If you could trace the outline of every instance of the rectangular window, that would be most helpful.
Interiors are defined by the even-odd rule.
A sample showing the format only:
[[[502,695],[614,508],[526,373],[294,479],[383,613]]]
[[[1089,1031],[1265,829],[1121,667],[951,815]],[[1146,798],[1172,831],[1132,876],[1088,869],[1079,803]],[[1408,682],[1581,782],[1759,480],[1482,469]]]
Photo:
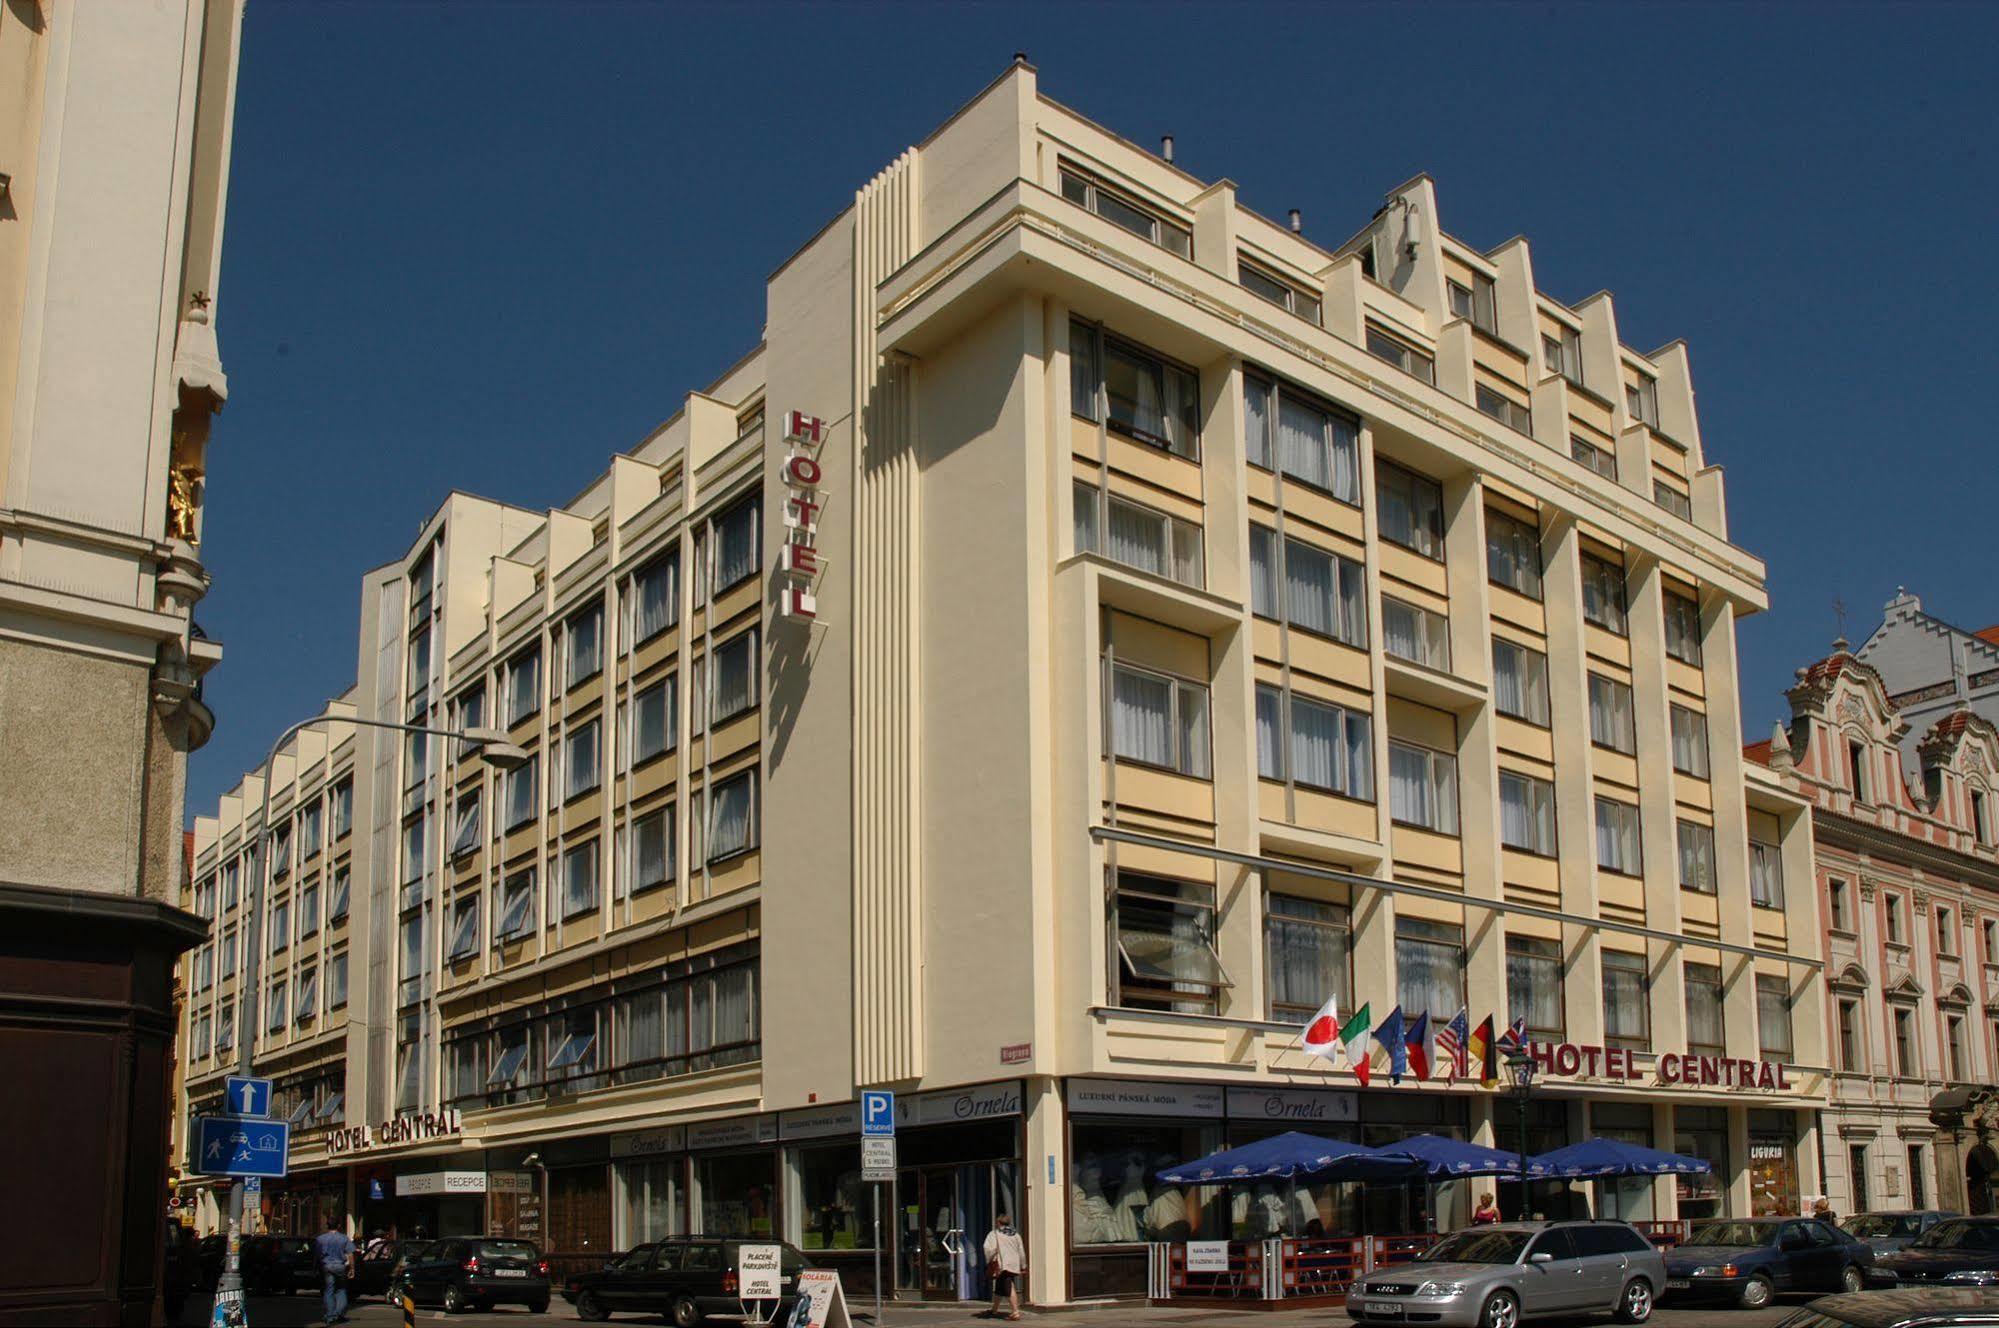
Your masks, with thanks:
[[[1274,893],[1267,900],[1266,927],[1270,1020],[1301,1025],[1330,997],[1337,998],[1342,1011],[1351,1005],[1351,939],[1349,911],[1346,906]]]
[[[1489,507],[1485,513],[1488,580],[1536,600],[1542,599],[1542,562],[1538,531],[1534,526]]]
[[[1655,478],[1654,487],[1654,501],[1660,508],[1685,520],[1691,520],[1693,515],[1690,496],[1663,480]]]
[[[1211,778],[1208,687],[1118,663],[1112,667],[1110,731],[1111,749],[1116,758],[1154,766],[1199,779]]]
[[[1546,728],[1550,722],[1546,656],[1540,652],[1502,637],[1494,636],[1492,640],[1494,705],[1500,713]]]
[[[1614,452],[1575,435],[1571,435],[1570,446],[1572,458],[1601,476],[1614,482],[1617,478],[1617,466]]]
[[[676,876],[674,807],[670,805],[639,817],[633,822],[630,840],[631,864],[631,892],[636,894],[670,882]]]
[[[707,842],[708,862],[716,862],[756,847],[759,841],[756,771],[751,770],[714,784],[710,806]]]
[[[1707,779],[1710,773],[1707,722],[1704,714],[1673,703],[1669,708],[1669,716],[1673,769],[1694,778]]]
[[[1829,924],[1833,930],[1849,933],[1853,931],[1850,908],[1849,886],[1846,881],[1831,877],[1828,882]]]
[[[1091,325],[1072,321],[1070,326],[1071,392],[1071,409],[1073,415],[1095,422],[1103,418],[1099,399],[1101,380],[1097,350],[1097,332]]]
[[[1920,1072],[1915,1044],[1913,1011],[1905,1007],[1892,1007],[1892,1020],[1896,1073],[1903,1078],[1919,1078]]]
[[[222,931],[218,952],[218,975],[222,980],[232,977],[236,970],[236,932],[233,927]]]
[[[481,790],[475,788],[459,796],[456,803],[450,855],[454,860],[479,849],[483,823]]]
[[[1473,272],[1470,287],[1454,279],[1447,279],[1447,285],[1452,315],[1469,320],[1475,327],[1497,337],[1498,329],[1496,310],[1496,284],[1493,278]]]
[[[267,1031],[273,1033],[283,1030],[289,1021],[288,998],[288,986],[286,980],[280,979],[272,983],[269,989],[267,1017]]]
[[[301,939],[314,936],[318,933],[320,924],[319,887],[316,880],[302,885],[298,898],[298,934]]]
[[[1902,908],[1902,902],[1899,895],[1883,893],[1886,941],[1890,944],[1900,945],[1905,943]]]
[[[1688,1042],[1689,1051],[1718,1056],[1724,1052],[1725,1032],[1721,971],[1718,966],[1688,962],[1683,966]]]
[[[562,862],[563,877],[562,914],[564,920],[595,910],[598,902],[599,855],[597,838],[591,837],[565,851]]]
[[[1603,989],[1604,1024],[1608,1046],[1643,1049],[1649,1047],[1649,981],[1644,955],[1619,951],[1605,951],[1601,956]]]
[[[1260,268],[1239,260],[1239,282],[1247,290],[1315,324],[1321,320],[1321,303],[1319,297]]]
[[[1483,384],[1478,384],[1475,389],[1475,406],[1481,412],[1522,433],[1531,433],[1532,429],[1530,408]]]
[[[1368,642],[1364,567],[1357,561],[1291,538],[1280,541],[1268,527],[1250,526],[1252,609],[1259,617],[1281,618],[1292,626],[1364,649]]]
[[[1560,943],[1554,940],[1522,936],[1507,935],[1505,953],[1508,1005],[1511,1020],[1526,1020],[1526,1031],[1534,1041],[1561,1042],[1564,1038],[1563,966]]]
[[[454,906],[451,931],[447,951],[447,960],[455,962],[475,954],[479,945],[479,900],[477,895],[458,900]]]
[[[1074,487],[1076,523],[1075,538],[1077,552],[1099,553],[1130,568],[1199,588],[1204,584],[1204,558],[1201,526],[1116,496],[1102,493],[1096,486],[1079,482]]]
[[[1793,1054],[1792,999],[1787,980],[1780,975],[1758,974],[1755,985],[1761,1055],[1765,1060],[1788,1061]]]
[[[760,500],[751,496],[711,519],[712,537],[709,542],[713,557],[711,596],[719,596],[756,574],[760,565]]]
[[[1777,845],[1751,840],[1749,844],[1751,901],[1755,905],[1770,908],[1784,908],[1784,891],[1781,850]]]
[[[1448,754],[1398,741],[1390,741],[1391,815],[1395,821],[1455,836],[1459,830],[1455,758]]]
[[[1584,618],[1590,623],[1620,636],[1628,631],[1623,567],[1586,553],[1581,556],[1580,563]]]
[[[1582,381],[1581,334],[1577,330],[1563,326],[1555,337],[1544,333],[1542,338],[1544,366],[1548,371],[1579,385]]]
[[[1837,1019],[1837,1038],[1840,1069],[1851,1072],[1861,1072],[1865,1069],[1860,1056],[1859,1006],[1857,1001],[1850,999],[1842,999],[1838,1002]]]
[[[1500,769],[1498,779],[1500,799],[1502,843],[1508,847],[1545,856],[1556,854],[1554,785],[1550,782],[1518,771]]]
[[[563,749],[566,768],[566,798],[575,798],[598,788],[601,782],[600,738],[602,721],[593,719],[568,732]]]
[[[1288,698],[1289,719],[1284,718],[1288,700],[1281,689],[1265,684],[1257,685],[1256,710],[1259,774],[1265,778],[1283,780],[1288,769],[1296,784],[1363,800],[1372,801],[1371,729],[1368,714],[1294,695]]]
[[[1118,959],[1118,1004],[1130,1008],[1166,1010],[1185,1013],[1214,1013],[1221,988],[1230,984],[1214,944],[1214,891],[1207,884],[1121,871],[1117,875],[1114,902]]]
[[[431,674],[431,634],[428,625],[416,629],[410,634],[407,657],[407,693],[413,705],[421,703],[426,694]]]
[[[536,647],[523,652],[512,659],[505,667],[506,723],[512,728],[540,709],[540,650]]]
[[[535,928],[536,870],[530,866],[508,876],[505,880],[500,917],[494,936],[496,944],[518,939],[531,933]]]
[[[1591,739],[1595,745],[1629,755],[1635,753],[1635,734],[1632,690],[1627,683],[1591,672],[1588,677],[1588,692]]]
[[[418,910],[403,919],[400,929],[401,944],[400,1001],[404,1006],[421,999],[426,953],[426,911]]]
[[[344,864],[333,869],[326,914],[329,925],[345,920],[348,915],[351,880],[351,869]]]
[[[1951,1080],[1961,1083],[1968,1079],[1964,1037],[1964,1020],[1962,1016],[1952,1014],[1946,1018],[1946,1046]]]
[[[1599,795],[1595,800],[1595,820],[1598,866],[1603,870],[1630,876],[1642,876],[1642,864],[1638,807]]]
[[[1849,1177],[1853,1202],[1852,1213],[1862,1213],[1872,1211],[1870,1193],[1869,1168],[1866,1144],[1850,1144],[1849,1149]]]
[[[1984,962],[1989,965],[1999,964],[1999,922],[1991,918],[1984,918],[1980,922]]]
[[[1670,657],[1698,668],[1702,662],[1702,642],[1699,606],[1693,599],[1669,591],[1664,594],[1664,620],[1666,649]]]
[[[1626,395],[1627,411],[1631,418],[1640,422],[1655,430],[1659,429],[1656,380],[1640,374],[1635,382],[1626,384]]]
[[[567,670],[566,685],[572,689],[602,671],[603,609],[600,601],[568,620],[565,633]]]
[[[1943,957],[1954,957],[1958,954],[1955,936],[1955,921],[1953,910],[1945,906],[1937,906],[1935,910],[1936,942],[1938,954]]]
[[[536,799],[538,755],[530,755],[527,761],[505,774],[506,815],[505,829],[510,831],[532,821],[536,814]]]
[[[1974,788],[1969,790],[1971,817],[1971,828],[1976,842],[1986,844],[1991,842],[1991,829],[1987,797],[1983,791]]]
[[[322,845],[321,831],[322,827],[322,816],[320,804],[316,801],[306,807],[299,817],[298,832],[301,859],[309,858],[320,852]]]
[[[1430,559],[1442,560],[1444,551],[1444,521],[1441,488],[1435,481],[1388,463],[1379,463],[1376,468],[1377,512],[1381,537]]]
[[[278,951],[287,948],[291,939],[289,908],[289,900],[280,898],[272,906],[267,923],[267,948],[272,951]]]
[[[1384,594],[1382,601],[1384,648],[1389,655],[1435,670],[1448,672],[1450,668],[1449,624],[1446,616]]]
[[[1435,362],[1432,356],[1410,344],[1379,329],[1370,323],[1366,328],[1366,347],[1369,352],[1428,383],[1435,383]]]
[[[1717,892],[1714,836],[1712,826],[1681,819],[1677,821],[1678,881],[1682,888],[1710,894]]]
[[[330,955],[327,965],[327,1003],[329,1010],[345,1007],[348,999],[348,951],[342,950]]]
[[[1397,970],[1397,996],[1406,1017],[1413,1018],[1421,1011],[1437,1012],[1447,1019],[1466,1003],[1464,985],[1465,953],[1461,926],[1398,916],[1395,925],[1395,954]]]
[[[1183,258],[1191,258],[1192,234],[1188,228],[1137,202],[1128,195],[1106,185],[1093,175],[1065,162],[1059,168],[1060,192],[1065,199]]]
[[[631,763],[636,767],[674,748],[674,721],[677,709],[677,676],[670,677],[639,692],[634,699],[633,710],[635,717]]]
[[[427,874],[429,839],[426,814],[420,812],[405,825],[403,839],[403,869],[402,882],[406,885],[419,881]]]
[[[1285,382],[1248,374],[1244,376],[1246,456],[1250,463],[1300,481],[1352,506],[1360,504],[1358,421]]]
[[[271,874],[273,879],[280,879],[288,874],[292,865],[292,839],[290,823],[286,822],[275,831],[270,839]]]
[[[1186,459],[1197,459],[1200,401],[1197,375],[1127,341],[1087,330],[1094,342],[1088,365],[1072,357],[1072,389],[1087,387],[1073,407],[1075,412],[1097,420],[1097,402],[1102,404],[1102,420],[1111,431]],[[1077,375],[1101,364],[1101,382],[1078,384]],[[1084,399],[1091,403],[1087,413],[1079,405]]]
[[[634,576],[631,585],[632,605],[632,641],[642,645],[677,622],[679,565],[678,554],[672,553],[649,564]]]
[[[1908,1167],[1913,1208],[1919,1210],[1927,1208],[1927,1179],[1924,1169],[1924,1154],[1921,1144],[1909,1144],[1907,1148]]]
[[[712,716],[713,723],[720,724],[755,707],[759,698],[757,663],[758,628],[751,629],[713,648],[710,672]]]

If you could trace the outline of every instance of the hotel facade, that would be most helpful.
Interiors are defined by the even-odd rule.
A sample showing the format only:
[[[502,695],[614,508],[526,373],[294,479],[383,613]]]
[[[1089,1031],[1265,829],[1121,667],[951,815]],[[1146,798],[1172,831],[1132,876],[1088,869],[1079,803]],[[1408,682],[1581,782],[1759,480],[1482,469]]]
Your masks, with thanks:
[[[1480,252],[1442,230],[1432,181],[1411,180],[1359,231],[1326,248],[1042,96],[1023,62],[884,170],[768,280],[764,341],[565,506],[530,512],[456,494],[361,590],[357,683],[276,760],[268,826],[255,772],[198,823],[194,899],[219,936],[190,979],[188,1098],[213,1101],[245,944],[269,956],[255,1058],[301,1127],[290,1180],[266,1193],[265,1221],[514,1233],[589,1259],[674,1231],[775,1233],[867,1288],[877,1246],[854,1101],[862,1087],[899,1092],[898,1178],[881,1203],[881,1259],[895,1294],[956,1300],[985,1293],[978,1242],[1001,1210],[1020,1219],[1038,1303],[1145,1291],[1147,1242],[1461,1221],[1469,1196],[1305,1186],[1298,1198],[1165,1187],[1157,1168],[1289,1127],[1380,1142],[1427,1130],[1536,1151],[1599,1133],[1706,1156],[1714,1176],[1536,1192],[1536,1209],[1585,1204],[1641,1218],[1790,1209],[1821,1189],[1815,1113],[1825,1094],[1825,986],[1811,879],[1808,803],[1741,753],[1734,620],[1766,607],[1763,563],[1729,541],[1720,471],[1704,459],[1684,346],[1625,347],[1607,293],[1570,307],[1538,291],[1524,239]],[[1466,1081],[1372,1082],[1298,1049],[1301,1023],[1331,995],[1347,1010],[1524,1018],[1546,1069],[1526,1109]],[[534,756],[501,773],[455,742],[357,730],[356,716],[456,730],[494,723]],[[270,873],[263,918],[241,915],[256,871]]]
[[[1962,696],[1945,710],[1911,687],[1898,694],[1881,672],[1839,640],[1832,654],[1800,671],[1788,697],[1792,719],[1748,752],[1812,801],[1816,857],[1812,888],[1821,895],[1833,1072],[1823,1129],[1828,1192],[1837,1213],[1936,1208],[1973,1213],[1994,1212],[1999,1160],[1989,1140],[1999,1063],[1999,847],[1993,818],[1999,792],[1999,731]],[[1897,597],[1875,642],[1896,631],[1904,597]],[[1919,734],[1901,708],[1905,695],[1925,721]]]

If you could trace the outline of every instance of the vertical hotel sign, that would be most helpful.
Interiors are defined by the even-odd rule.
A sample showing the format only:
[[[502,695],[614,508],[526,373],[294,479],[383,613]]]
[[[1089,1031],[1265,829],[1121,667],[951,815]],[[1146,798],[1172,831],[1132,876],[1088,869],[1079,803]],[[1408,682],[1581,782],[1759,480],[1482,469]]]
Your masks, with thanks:
[[[785,440],[788,450],[782,474],[790,492],[785,505],[784,520],[788,532],[781,552],[780,570],[786,578],[780,586],[780,608],[785,617],[809,623],[816,617],[815,579],[821,565],[816,547],[823,471],[820,456],[828,426],[824,420],[794,409],[785,415]]]

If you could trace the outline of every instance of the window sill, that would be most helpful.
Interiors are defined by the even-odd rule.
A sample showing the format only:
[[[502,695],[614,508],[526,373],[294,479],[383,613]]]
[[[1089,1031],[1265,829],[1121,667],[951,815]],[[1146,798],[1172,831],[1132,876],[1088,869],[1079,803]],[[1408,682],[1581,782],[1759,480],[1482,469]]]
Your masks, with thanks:
[[[1397,828],[1416,830],[1446,838],[1458,839],[1461,835],[1461,830],[1455,827],[1448,830],[1433,826],[1391,818],[1391,825]]]
[[[564,798],[562,806],[566,808],[580,800],[588,797],[598,792],[602,787],[601,782],[585,788],[567,793]]]
[[[1504,589],[1514,594],[1538,604],[1545,604],[1543,592],[1525,590],[1510,583],[1488,577],[1488,587]]]
[[[1189,780],[1196,782],[1212,784],[1213,780],[1212,774],[1199,774],[1121,754],[1112,753],[1112,759],[1115,764]]]
[[[705,864],[710,868],[736,860],[740,859],[757,850],[759,846],[757,843],[751,843],[739,848],[730,850],[722,854],[710,856],[705,860]]]
[[[1361,511],[1361,503],[1356,499],[1343,498],[1331,490],[1312,481],[1254,460],[1248,460],[1245,464],[1252,469],[1260,471],[1286,483],[1297,485],[1313,494],[1323,497],[1337,505],[1357,511]]]
[[[725,585],[719,586],[712,590],[705,605],[699,607],[711,607],[715,602],[752,581],[758,576],[760,568],[754,568]]]
[[[586,684],[601,677],[603,672],[601,663],[591,671],[577,678],[569,679],[566,683],[566,691],[572,692]]]

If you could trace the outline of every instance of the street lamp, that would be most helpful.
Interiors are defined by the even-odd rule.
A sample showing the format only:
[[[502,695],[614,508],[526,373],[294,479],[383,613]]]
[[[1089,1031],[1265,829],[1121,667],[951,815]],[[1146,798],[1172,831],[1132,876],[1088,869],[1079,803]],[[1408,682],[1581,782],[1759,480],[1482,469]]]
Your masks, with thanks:
[[[237,1003],[237,1075],[248,1076],[252,1071],[261,950],[249,930],[262,919],[264,886],[269,869],[270,815],[272,773],[277,756],[296,735],[315,725],[340,723],[458,740],[474,751],[486,764],[502,772],[523,766],[530,755],[498,729],[474,727],[462,731],[353,716],[321,715],[293,724],[280,735],[263,764],[261,810],[256,832],[258,839],[247,899],[241,996]],[[240,1307],[242,1295],[240,1251],[245,1193],[240,1177],[231,1186],[226,1254],[215,1292],[219,1304],[227,1293]],[[247,1323],[246,1311],[231,1322]]]
[[[1516,1044],[1506,1055],[1505,1060],[1517,1106],[1520,1179],[1520,1205],[1519,1220],[1527,1220],[1530,1216],[1527,1149],[1529,1104],[1532,1094],[1536,1066],[1533,1057],[1524,1045]]]

